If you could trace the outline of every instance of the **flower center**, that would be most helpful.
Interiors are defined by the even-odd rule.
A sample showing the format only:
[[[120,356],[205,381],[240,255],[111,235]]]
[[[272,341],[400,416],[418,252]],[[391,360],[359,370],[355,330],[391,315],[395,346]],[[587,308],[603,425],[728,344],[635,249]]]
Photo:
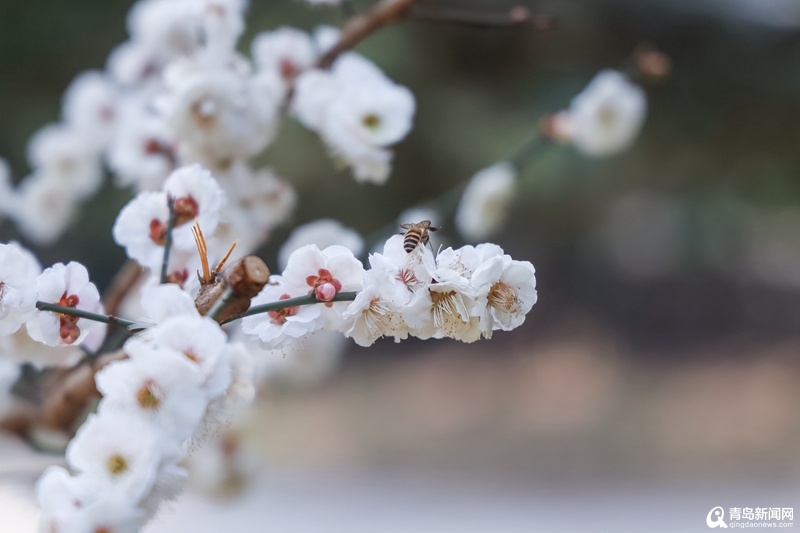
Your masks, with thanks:
[[[499,281],[491,287],[488,296],[488,305],[506,313],[515,313],[519,312],[521,302],[518,297],[515,289],[504,283]]]
[[[393,313],[391,309],[385,305],[383,301],[379,298],[374,298],[370,303],[369,307],[363,311],[363,316],[367,329],[374,338],[382,337],[392,330],[392,321]]]
[[[127,461],[122,455],[116,454],[109,457],[106,465],[109,472],[114,475],[118,475],[123,473],[128,470],[129,466]]]
[[[176,216],[175,227],[179,226],[192,220],[198,216],[199,208],[197,201],[190,195],[185,197],[181,197],[174,200],[173,210]]]
[[[217,103],[211,97],[205,97],[193,103],[191,107],[191,115],[196,124],[201,128],[205,129],[209,129],[215,125],[218,108]]]
[[[415,272],[411,269],[400,269],[396,277],[396,279],[404,284],[408,290],[412,292],[420,286],[420,282],[416,276]]]
[[[162,393],[158,386],[153,381],[147,380],[137,394],[137,401],[142,408],[147,409],[154,409],[160,406]]]
[[[181,270],[177,270],[168,274],[167,277],[166,282],[176,284],[182,288],[188,279],[189,275],[188,269]]]
[[[432,314],[435,327],[439,329],[447,329],[447,327],[455,318],[462,325],[464,322],[459,311],[459,307],[455,291],[442,292],[438,291],[430,291],[432,302]]]
[[[381,126],[381,119],[377,114],[371,113],[366,115],[362,118],[362,122],[365,127],[370,130],[374,132]]]
[[[174,199],[173,210],[176,218],[175,223],[175,227],[179,226],[195,219],[199,212],[199,206],[196,200],[190,195]],[[163,221],[157,218],[153,218],[150,222],[150,239],[157,244],[163,246],[165,243],[168,226],[168,221]]]
[[[66,344],[71,344],[75,342],[80,335],[80,329],[77,325],[79,318],[71,315],[59,314],[60,324],[59,334],[62,341]],[[78,296],[74,295],[69,295],[65,292],[62,296],[57,305],[70,308],[76,308],[79,302]]]
[[[196,363],[199,363],[199,359],[197,355],[195,354],[193,350],[189,349],[189,350],[183,352],[186,357],[192,361]]]
[[[317,276],[308,276],[306,279],[307,285],[311,287],[309,294],[313,292],[316,298],[321,301],[330,302],[341,289],[341,284],[338,280],[334,279],[330,271],[326,269],[319,269]]]
[[[281,76],[286,79],[293,77],[296,73],[297,69],[293,62],[290,59],[284,58],[280,60],[279,67]]]
[[[271,318],[270,322],[275,325],[283,325],[287,321],[288,317],[296,315],[299,309],[298,305],[274,311],[269,311],[268,314]],[[285,300],[291,297],[287,294],[283,294],[278,300]]]
[[[606,128],[610,128],[615,124],[616,120],[616,114],[613,108],[609,106],[605,105],[599,108],[597,113],[600,124]]]

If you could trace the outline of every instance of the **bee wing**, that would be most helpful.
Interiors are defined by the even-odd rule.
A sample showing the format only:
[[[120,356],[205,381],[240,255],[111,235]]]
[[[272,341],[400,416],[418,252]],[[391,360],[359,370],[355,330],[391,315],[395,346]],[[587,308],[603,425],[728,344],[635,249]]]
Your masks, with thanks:
[[[411,229],[415,227],[415,224],[405,223],[407,224],[401,224],[400,227],[406,230],[407,230]]]

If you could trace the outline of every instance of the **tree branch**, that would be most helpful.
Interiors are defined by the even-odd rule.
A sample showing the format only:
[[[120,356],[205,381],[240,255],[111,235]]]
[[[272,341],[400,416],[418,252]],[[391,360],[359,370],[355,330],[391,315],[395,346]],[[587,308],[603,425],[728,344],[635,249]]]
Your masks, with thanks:
[[[552,29],[555,25],[555,20],[552,16],[544,15],[534,15],[526,8],[518,5],[506,14],[490,13],[480,13],[461,10],[436,8],[421,6],[413,6],[408,13],[408,19],[424,22],[455,24],[480,29],[524,29],[540,31]]]
[[[365,13],[352,18],[345,23],[339,42],[319,58],[316,64],[317,68],[328,69],[339,55],[355,46],[367,37],[379,29],[406,17],[410,7],[420,0],[382,0]]]
[[[167,204],[168,204],[169,214],[167,229],[164,244],[164,252],[161,272],[160,283],[164,285],[167,281],[168,271],[168,265],[172,242],[172,234],[176,221],[176,214],[174,208],[174,200],[172,197],[168,197]]]
[[[274,302],[253,307],[242,313],[228,318],[222,321],[221,324],[226,324],[235,320],[254,315],[280,310],[285,308],[318,303],[329,303],[317,299],[313,294],[302,296]],[[353,301],[359,292],[340,292],[334,296],[332,302]]]
[[[117,317],[112,315],[103,315],[89,312],[74,308],[61,306],[40,301],[36,301],[36,306],[38,309],[64,315],[74,316],[98,322],[117,325],[126,328],[135,324],[135,322]]]

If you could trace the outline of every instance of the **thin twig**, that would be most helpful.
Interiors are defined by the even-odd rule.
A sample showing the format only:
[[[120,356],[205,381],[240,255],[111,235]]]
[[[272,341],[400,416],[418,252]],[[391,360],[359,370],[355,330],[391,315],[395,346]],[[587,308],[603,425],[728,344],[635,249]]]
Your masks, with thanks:
[[[223,325],[238,319],[254,315],[280,310],[285,308],[318,303],[329,303],[317,299],[313,294],[292,298],[252,307],[245,312],[227,319],[220,323]],[[356,292],[340,292],[333,297],[332,302],[351,301],[355,299],[358,293]]]
[[[231,287],[227,287],[221,296],[217,300],[208,312],[207,316],[212,319],[216,320],[220,314],[235,298],[233,291]]]
[[[169,215],[167,229],[164,244],[164,252],[161,272],[160,283],[163,284],[167,283],[169,257],[172,243],[172,232],[174,228],[176,220],[176,215],[174,209],[174,200],[172,197],[168,197],[167,203],[169,211]]]
[[[406,17],[409,8],[420,0],[382,0],[365,13],[349,19],[343,28],[340,41],[318,59],[316,67],[326,69],[330,67],[338,56],[344,52],[351,49],[367,37],[379,29]]]
[[[469,11],[421,6],[414,6],[408,13],[408,19],[416,21],[438,23],[455,24],[480,29],[509,29],[548,30],[554,27],[556,21],[553,17],[545,15],[533,15],[527,8],[520,6],[514,8],[507,13],[481,13]]]
[[[64,315],[74,316],[98,322],[117,325],[123,327],[133,326],[135,322],[117,317],[112,315],[102,315],[81,310],[76,308],[68,307],[37,301],[36,306],[38,309]]]

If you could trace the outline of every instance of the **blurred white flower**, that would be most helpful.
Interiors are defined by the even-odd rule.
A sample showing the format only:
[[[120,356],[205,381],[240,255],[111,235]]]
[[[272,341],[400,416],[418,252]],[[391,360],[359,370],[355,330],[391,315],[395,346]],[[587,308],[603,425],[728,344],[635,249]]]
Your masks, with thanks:
[[[363,238],[354,230],[346,227],[338,221],[331,219],[320,219],[297,227],[281,247],[278,253],[278,263],[281,270],[285,269],[292,253],[304,246],[314,244],[323,249],[333,245],[339,245],[348,248],[355,256],[359,256],[363,249]]]
[[[480,327],[484,338],[490,339],[493,330],[501,329],[508,331],[520,326],[524,322],[525,317],[537,300],[537,294],[535,286],[535,270],[531,263],[512,260],[509,255],[497,255],[484,262],[473,273],[471,280],[477,299],[472,314],[480,318]]]
[[[172,318],[179,316],[188,316],[199,317],[200,315],[195,306],[194,300],[186,291],[182,290],[175,284],[171,283],[155,285],[151,288],[142,290],[142,307],[147,316],[148,320],[155,324],[161,324]]]
[[[634,142],[639,133],[644,122],[647,110],[646,95],[640,87],[630,82],[623,73],[611,70],[604,70],[597,74],[588,86],[571,101],[565,133],[571,138],[577,150],[588,156],[609,156],[624,150]]]
[[[168,94],[162,101],[162,108],[171,131],[178,141],[179,155],[187,161],[197,161],[220,167],[228,166],[232,160],[252,157],[261,152],[272,140],[275,135],[282,99],[271,99],[261,83],[250,83],[250,78],[226,69],[200,69],[180,75],[173,75]]]
[[[470,241],[479,241],[495,235],[501,230],[508,211],[508,206],[513,196],[517,172],[515,167],[510,162],[501,162],[480,171],[473,176],[462,196],[455,217],[455,223],[462,237]]]
[[[88,270],[78,262],[71,262],[66,265],[58,263],[47,269],[38,277],[38,299],[44,302],[94,313],[103,313],[99,293],[95,285],[89,281]],[[28,331],[31,337],[50,346],[80,344],[93,330],[106,328],[105,324],[87,319],[45,311],[37,312],[38,316],[28,322]]]
[[[133,186],[138,190],[159,190],[176,163],[175,142],[170,135],[163,118],[147,110],[142,104],[136,102],[122,107],[118,130],[108,150],[108,164],[115,175],[117,186]]]
[[[98,147],[105,147],[113,137],[118,122],[120,99],[119,92],[112,82],[104,73],[97,71],[87,71],[77,76],[67,89],[64,95],[62,105],[62,112],[65,122],[83,133]]]
[[[178,441],[183,441],[190,437],[205,413],[207,402],[206,396],[201,388],[204,378],[196,366],[181,354],[172,350],[155,350],[149,351],[139,351],[135,358],[113,362],[96,374],[97,386],[103,397],[98,410],[100,416],[114,417],[121,413],[142,419],[147,423],[170,435]]]
[[[67,199],[78,200],[83,199],[95,193],[101,186],[103,177],[101,165],[100,151],[91,135],[73,126],[65,124],[51,124],[40,129],[29,141],[27,151],[29,163],[35,169],[34,174],[58,182],[61,187],[61,194],[66,195]]]
[[[0,243],[0,336],[5,336],[13,334],[34,314],[38,291],[37,278],[41,272],[41,268],[30,252],[26,253],[15,245]]]
[[[313,40],[319,54],[323,54],[327,52],[339,42],[341,37],[341,30],[335,26],[321,25],[315,28],[312,35]]]
[[[177,444],[161,437],[156,429],[139,418],[115,412],[114,416],[90,415],[86,422],[79,428],[75,437],[68,446],[66,452],[66,459],[71,468],[84,475],[91,484],[99,491],[113,489],[132,501],[136,502],[147,494],[153,486],[162,463],[173,462],[182,455]]]
[[[81,358],[85,356],[84,350],[78,345],[62,346],[49,346],[32,338],[26,328],[20,328],[12,335],[0,337],[0,359],[6,359],[20,363],[28,363],[37,368],[54,367],[69,367],[79,362]],[[95,330],[101,333],[103,330]]]
[[[285,25],[274,30],[259,33],[252,41],[252,58],[259,69],[274,72],[286,80],[290,80],[300,73],[313,65],[317,57],[317,51],[311,37],[305,32]]]
[[[198,221],[203,229],[211,235],[217,225],[220,211],[227,201],[226,195],[208,170],[204,169],[199,165],[194,165],[180,168],[171,173],[164,186],[164,190],[174,201],[173,209],[176,217],[173,239],[176,246],[185,249],[193,249],[195,245],[190,229],[194,222]]]
[[[242,330],[245,334],[258,337],[265,349],[275,349],[282,348],[311,332],[321,329],[325,324],[325,319],[321,313],[321,305],[307,305],[290,307],[275,311],[249,316],[242,319]],[[305,295],[308,291],[297,291],[290,294],[289,289],[281,276],[272,275],[270,281],[258,295],[251,302],[251,308],[260,305]]]
[[[39,532],[43,533],[73,531],[80,512],[87,504],[88,488],[84,481],[70,476],[66,470],[59,466],[50,466],[41,476],[36,485],[37,500],[41,511]]]
[[[356,180],[383,184],[388,178],[392,153],[389,148],[404,138],[411,129],[416,104],[412,93],[406,88],[392,82],[373,64],[361,56],[351,52],[339,57],[328,73],[313,68],[299,76],[296,82],[292,110],[303,124],[319,133],[334,155],[353,167]]]
[[[49,245],[53,243],[62,235],[74,218],[77,212],[77,206],[73,199],[66,183],[45,174],[41,171],[33,174],[23,180],[14,194],[14,202],[8,206],[7,212],[15,222],[19,230],[27,238],[38,245]]]

